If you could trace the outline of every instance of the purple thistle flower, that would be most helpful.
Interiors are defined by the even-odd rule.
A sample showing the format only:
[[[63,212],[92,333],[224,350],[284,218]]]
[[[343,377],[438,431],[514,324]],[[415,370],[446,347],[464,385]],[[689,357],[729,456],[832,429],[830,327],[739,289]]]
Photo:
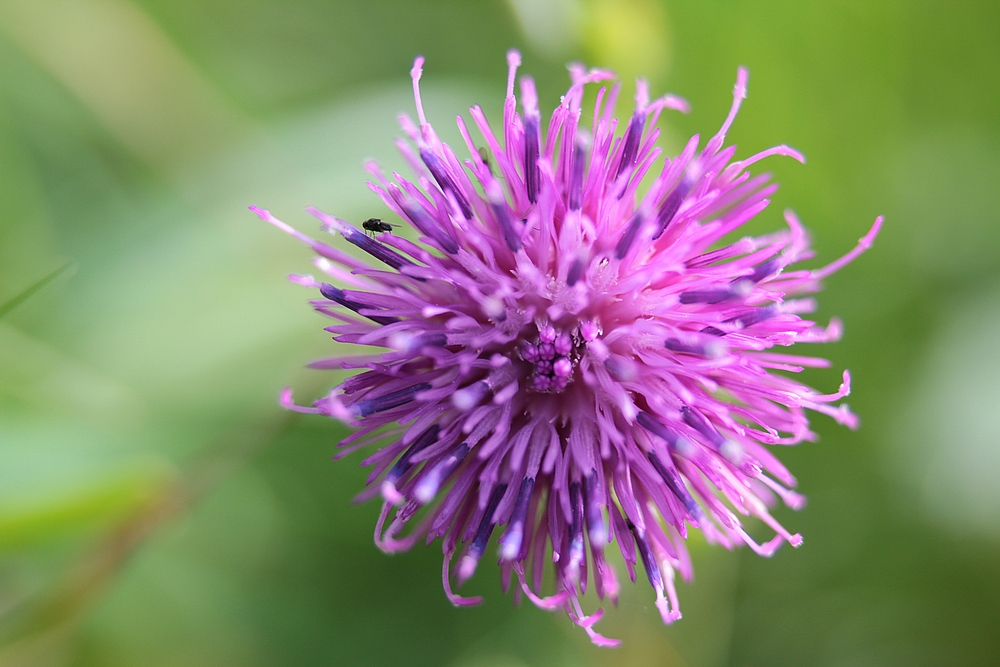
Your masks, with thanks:
[[[737,162],[723,140],[746,94],[747,72],[739,69],[731,111],[722,127],[699,152],[696,135],[677,157],[664,159],[659,175],[646,177],[659,156],[657,121],[663,109],[688,110],[685,101],[669,95],[650,102],[646,82],[638,80],[635,110],[619,138],[613,113],[620,85],[598,90],[594,112],[581,120],[584,86],[613,79],[611,72],[571,66],[572,85],[543,130],[533,81],[521,76],[521,113],[516,112],[515,79],[521,56],[511,51],[502,136],[495,135],[478,105],[470,113],[490,152],[480,152],[461,116],[457,122],[470,156],[462,162],[425,119],[420,97],[421,57],[411,70],[419,125],[401,116],[402,128],[416,147],[399,142],[417,180],[387,179],[373,163],[371,189],[421,236],[419,244],[387,232],[372,238],[346,222],[310,208],[325,228],[371,256],[370,263],[303,235],[259,208],[252,211],[313,247],[316,267],[340,288],[306,275],[291,278],[320,292],[312,306],[336,322],[327,328],[337,342],[386,348],[380,354],[326,358],[311,366],[359,371],[309,407],[295,406],[286,388],[281,403],[292,410],[328,415],[357,427],[338,457],[370,444],[384,445],[363,462],[373,468],[363,497],[383,496],[374,542],[385,552],[405,551],[419,540],[442,539],[444,592],[456,606],[480,602],[452,592],[450,570],[459,586],[472,576],[496,532],[503,589],[516,577],[515,598],[524,595],[541,608],[562,609],[600,645],[616,644],[592,630],[602,611],[586,615],[578,600],[591,582],[600,598],[616,599],[620,584],[604,552],[616,540],[632,581],[640,559],[665,624],[680,618],[673,576],[693,576],[685,542],[690,525],[727,549],[744,543],[768,557],[783,543],[801,544],[767,512],[777,497],[796,510],[804,504],[792,477],[766,446],[814,440],[805,409],[821,412],[854,429],[858,420],[840,400],[849,393],[849,373],[836,393],[825,395],[773,371],[829,366],[822,358],[776,354],[772,347],[839,339],[840,322],[821,327],[799,316],[812,310],[821,281],[872,245],[882,218],[848,255],[819,270],[790,270],[790,265],[812,256],[806,234],[794,214],[786,211],[787,230],[731,242],[726,237],[766,208],[776,187],[766,174],[751,176],[747,168],[768,155],[803,156],[782,145]],[[759,517],[776,535],[760,545],[746,533],[739,514]],[[541,593],[547,560],[554,566],[554,593]]]

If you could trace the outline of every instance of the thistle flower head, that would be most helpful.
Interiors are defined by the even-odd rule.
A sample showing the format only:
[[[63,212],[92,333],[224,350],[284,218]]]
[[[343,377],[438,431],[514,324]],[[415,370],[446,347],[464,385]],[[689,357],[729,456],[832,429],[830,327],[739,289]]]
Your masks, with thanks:
[[[592,629],[602,610],[586,615],[579,600],[591,582],[600,598],[616,599],[620,583],[604,552],[616,543],[632,580],[640,560],[665,623],[680,619],[674,576],[692,577],[685,541],[691,527],[728,549],[743,543],[767,557],[785,542],[797,547],[802,539],[781,526],[767,510],[777,497],[795,509],[804,504],[789,473],[767,447],[813,440],[806,410],[821,412],[852,428],[858,420],[839,400],[850,392],[848,373],[838,391],[825,395],[775,372],[829,365],[824,359],[775,353],[775,346],[833,341],[841,334],[836,320],[825,328],[803,319],[822,280],[871,245],[881,218],[850,254],[820,270],[794,270],[792,265],[811,256],[806,234],[793,213],[786,213],[787,230],[733,240],[734,232],[766,208],[776,187],[766,174],[752,176],[748,168],[771,154],[803,158],[785,145],[737,161],[723,140],[746,94],[747,71],[738,72],[732,108],[721,129],[702,146],[695,135],[678,156],[659,159],[657,120],[663,110],[687,111],[685,101],[669,95],[651,101],[645,81],[638,81],[635,108],[622,130],[613,115],[620,86],[600,87],[592,114],[581,109],[586,86],[614,80],[610,72],[570,66],[572,85],[544,126],[532,79],[520,77],[520,112],[515,91],[520,56],[511,51],[502,132],[495,133],[478,105],[470,112],[482,145],[458,117],[466,159],[440,140],[423,114],[419,88],[423,58],[416,59],[412,74],[418,121],[400,117],[410,143],[399,142],[416,178],[386,177],[371,163],[372,189],[393,213],[416,230],[418,243],[369,223],[374,238],[347,222],[310,208],[326,229],[371,257],[366,261],[301,234],[260,208],[256,214],[312,246],[321,278],[294,275],[292,279],[318,292],[312,306],[334,322],[327,329],[339,343],[381,348],[372,355],[331,357],[312,366],[358,371],[310,407],[295,406],[287,389],[281,400],[290,409],[331,416],[358,428],[341,443],[343,454],[368,445],[381,445],[364,463],[373,467],[364,497],[383,497],[374,541],[387,553],[408,549],[418,540],[442,540],[444,592],[456,606],[478,603],[451,590],[472,576],[497,532],[501,580],[542,608],[563,610],[599,644],[615,644]],[[759,517],[776,535],[762,545],[750,537],[738,515]],[[542,594],[546,568],[554,569],[554,590]]]

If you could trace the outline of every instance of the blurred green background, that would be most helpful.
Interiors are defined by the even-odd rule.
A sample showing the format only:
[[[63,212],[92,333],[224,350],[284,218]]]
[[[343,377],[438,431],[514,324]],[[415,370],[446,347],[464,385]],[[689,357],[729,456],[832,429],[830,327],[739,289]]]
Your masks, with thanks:
[[[0,640],[0,665],[437,665],[479,667],[562,665],[821,666],[1000,665],[1000,43],[998,2],[553,0],[324,2],[319,0],[0,0]],[[806,511],[778,515],[806,544],[768,560],[691,541],[697,581],[680,587],[683,621],[663,628],[646,585],[629,586],[599,629],[625,642],[617,651],[597,650],[564,616],[513,605],[500,591],[495,569],[485,565],[467,588],[489,596],[482,608],[453,610],[440,590],[440,549],[436,546],[389,559],[370,543],[377,506],[350,504],[366,474],[357,457],[329,462],[343,427],[319,417],[294,418],[275,406],[281,385],[315,395],[334,380],[301,367],[331,345],[288,272],[309,271],[307,250],[246,212],[255,203],[310,232],[317,226],[302,210],[309,203],[355,221],[386,212],[365,186],[361,162],[370,156],[395,169],[396,113],[412,109],[408,71],[415,53],[427,56],[424,87],[429,116],[445,139],[457,137],[451,120],[477,101],[496,119],[505,86],[504,51],[519,46],[549,111],[566,87],[565,62],[576,59],[650,77],[654,93],[676,92],[693,102],[691,116],[665,116],[663,145],[675,151],[691,133],[712,134],[726,115],[738,64],[751,68],[750,95],[730,136],[742,156],[784,142],[806,153],[808,166],[773,157],[765,165],[783,185],[758,228],[777,228],[783,207],[794,207],[813,233],[822,262],[848,251],[879,213],[888,221],[873,250],[827,282],[819,319],[840,315],[847,325],[844,342],[818,350],[855,375],[852,405],[864,421],[858,433],[815,418],[822,441],[780,452],[811,501]],[[826,391],[838,384],[837,368],[805,378]]]

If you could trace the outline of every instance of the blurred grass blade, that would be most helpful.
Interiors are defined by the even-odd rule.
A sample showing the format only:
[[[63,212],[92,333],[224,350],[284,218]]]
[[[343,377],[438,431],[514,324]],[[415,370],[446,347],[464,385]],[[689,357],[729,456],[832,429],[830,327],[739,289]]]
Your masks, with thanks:
[[[59,268],[45,276],[35,283],[0,306],[0,318],[4,317],[15,308],[61,276],[75,271],[77,266],[75,262],[70,261]]]

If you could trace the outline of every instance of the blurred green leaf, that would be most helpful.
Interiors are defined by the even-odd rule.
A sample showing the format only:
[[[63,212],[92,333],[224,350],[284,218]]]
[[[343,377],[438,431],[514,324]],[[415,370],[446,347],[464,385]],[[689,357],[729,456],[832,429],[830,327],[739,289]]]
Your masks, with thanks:
[[[15,502],[5,498],[0,505],[0,557],[5,552],[30,546],[60,537],[79,533],[83,529],[93,530],[116,520],[148,503],[167,480],[169,468],[161,464],[157,466],[142,466],[88,487],[31,503]]]

